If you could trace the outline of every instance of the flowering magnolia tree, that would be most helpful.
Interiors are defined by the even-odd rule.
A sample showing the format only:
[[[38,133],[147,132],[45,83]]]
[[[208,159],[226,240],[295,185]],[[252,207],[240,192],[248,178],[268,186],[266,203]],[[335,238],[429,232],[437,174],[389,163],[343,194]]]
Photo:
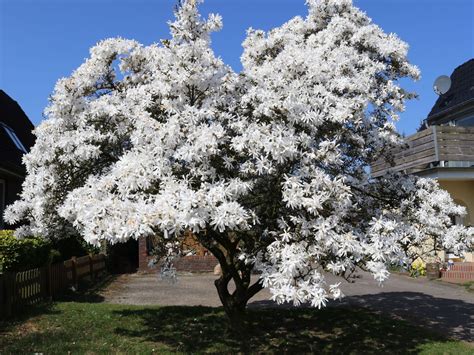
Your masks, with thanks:
[[[443,247],[461,254],[472,237],[472,230],[452,225],[451,216],[465,213],[434,181],[393,174],[372,180],[367,167],[402,142],[393,125],[407,98],[413,97],[399,86],[398,79],[405,77],[417,79],[420,71],[407,61],[407,45],[393,34],[387,35],[348,0],[308,0],[309,13],[306,18],[297,17],[267,33],[250,29],[243,45],[242,72],[236,73],[213,54],[209,33],[221,29],[221,18],[214,14],[202,20],[194,0],[185,1],[178,6],[175,21],[170,23],[171,38],[150,46],[119,38],[102,41],[90,50],[90,57],[69,77],[58,81],[44,120],[35,131],[37,142],[25,159],[28,173],[20,200],[8,208],[4,216],[10,223],[29,222],[18,230],[17,235],[40,235],[51,238],[75,233],[94,245],[104,240],[112,244],[134,238],[158,235],[163,245],[175,245],[188,229],[219,261],[223,274],[215,283],[226,313],[235,320],[244,312],[247,301],[266,286],[277,302],[308,303],[321,308],[329,299],[343,296],[339,284],[326,284],[325,272],[347,277],[358,267],[370,271],[380,283],[389,277],[388,265],[406,263],[428,251]],[[256,269],[261,272],[259,280],[252,284],[251,273]],[[227,289],[230,282],[235,283],[235,292]]]

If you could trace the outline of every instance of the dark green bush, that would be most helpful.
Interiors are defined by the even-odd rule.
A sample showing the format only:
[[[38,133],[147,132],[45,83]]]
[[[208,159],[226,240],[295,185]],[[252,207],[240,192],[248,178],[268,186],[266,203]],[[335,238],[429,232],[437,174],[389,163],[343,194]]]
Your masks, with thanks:
[[[29,237],[20,239],[14,238],[13,231],[7,230],[0,230],[0,272],[9,271],[21,271],[42,266],[52,261],[52,258],[55,253],[52,250],[51,243],[40,238],[34,237]]]
[[[73,256],[79,257],[89,254],[94,254],[99,252],[98,248],[94,248],[78,237],[73,236],[54,240],[47,240],[37,237],[30,237],[19,239],[15,238],[12,230],[0,230],[0,273],[6,271],[21,271],[43,266],[49,263],[55,263],[70,259]]]

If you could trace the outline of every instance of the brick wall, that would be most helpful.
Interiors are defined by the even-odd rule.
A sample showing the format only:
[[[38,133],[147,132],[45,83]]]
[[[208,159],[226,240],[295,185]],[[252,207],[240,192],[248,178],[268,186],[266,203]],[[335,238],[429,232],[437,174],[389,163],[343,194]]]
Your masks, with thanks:
[[[207,251],[200,250],[200,255],[196,255],[186,256],[179,259],[174,263],[176,268],[178,271],[197,272],[212,272],[214,268],[218,263],[217,259],[213,255],[209,255]],[[151,258],[148,254],[146,238],[139,238],[139,272],[150,272],[156,270],[148,267],[148,263]]]
[[[217,259],[212,255],[202,256],[198,255],[189,256],[183,257],[176,261],[175,266],[178,271],[201,272],[213,272],[215,267],[218,263]]]
[[[183,242],[181,246],[182,250],[185,251],[193,251],[195,255],[197,255],[204,256],[209,254],[208,250],[202,246],[195,236],[191,231],[187,230],[184,235],[185,235]]]
[[[441,271],[441,276],[442,280],[450,282],[459,283],[465,283],[469,281],[474,281],[474,262],[461,262],[459,263],[455,263],[449,270],[445,270]]]
[[[148,263],[149,259],[148,255],[147,248],[146,238],[141,237],[138,241],[139,244],[138,249],[139,257],[139,261],[138,270],[140,271],[144,271],[148,269]]]

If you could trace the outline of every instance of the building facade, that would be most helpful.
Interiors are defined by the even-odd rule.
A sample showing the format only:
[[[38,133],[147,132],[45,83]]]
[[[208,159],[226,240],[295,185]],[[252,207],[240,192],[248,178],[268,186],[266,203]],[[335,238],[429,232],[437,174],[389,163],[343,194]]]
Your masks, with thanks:
[[[455,202],[465,207],[467,211],[467,216],[455,218],[455,223],[463,224],[467,226],[474,226],[474,59],[471,59],[455,69],[451,75],[451,86],[447,92],[439,96],[428,116],[417,133],[406,138],[407,147],[394,153],[393,163],[389,164],[384,161],[378,161],[371,167],[372,177],[380,177],[389,170],[415,174],[422,177],[433,178],[437,180],[442,188],[449,192]],[[448,250],[444,250],[439,255],[442,259],[457,262],[474,262],[474,253],[468,253],[462,257],[454,254]],[[471,273],[469,278],[474,279],[474,266]]]
[[[5,207],[13,202],[18,198],[25,175],[25,169],[22,163],[22,156],[28,151],[34,143],[35,138],[32,133],[34,126],[18,104],[2,90],[0,90],[0,229],[5,229],[13,227],[6,225],[3,219],[3,214]]]
[[[182,242],[181,249],[184,255],[173,262],[173,266],[179,271],[196,272],[210,272],[214,271],[218,261],[208,250],[201,245],[190,231],[186,231]],[[155,271],[160,268],[160,265],[155,265],[149,261],[155,260],[154,253],[156,245],[153,237],[144,237],[139,239],[138,243],[139,265],[138,271],[145,272]]]

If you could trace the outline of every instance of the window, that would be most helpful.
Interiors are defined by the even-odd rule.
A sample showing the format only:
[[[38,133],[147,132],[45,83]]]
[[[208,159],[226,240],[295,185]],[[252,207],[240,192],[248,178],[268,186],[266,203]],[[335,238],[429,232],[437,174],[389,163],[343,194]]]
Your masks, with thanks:
[[[470,127],[474,126],[474,116],[470,116],[470,117],[463,118],[458,121],[457,123],[459,126]]]
[[[13,142],[17,148],[21,151],[25,153],[27,153],[27,151],[26,149],[18,137],[13,130],[8,126],[1,122],[0,121],[0,126],[3,127],[4,130]]]

